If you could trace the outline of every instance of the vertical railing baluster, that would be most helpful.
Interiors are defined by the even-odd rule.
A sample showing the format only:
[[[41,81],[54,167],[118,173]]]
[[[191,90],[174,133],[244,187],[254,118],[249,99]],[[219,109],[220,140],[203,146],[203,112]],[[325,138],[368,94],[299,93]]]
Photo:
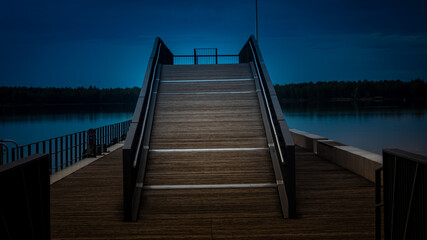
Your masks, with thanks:
[[[101,127],[99,128],[97,128],[97,138],[99,138],[98,140],[99,148],[101,153],[105,151],[103,148],[102,143],[101,135],[102,135],[101,131]]]
[[[81,160],[82,150],[82,134],[80,131],[78,134],[79,136],[78,141],[79,139],[79,144],[77,161],[80,161]]]
[[[60,170],[60,166],[58,150],[58,138],[55,138],[55,149],[54,154],[55,152],[56,167],[56,171],[59,171]]]
[[[103,135],[102,132],[102,127],[99,128],[100,140],[100,144],[102,151],[105,151],[103,143],[102,136]]]
[[[19,146],[20,152],[20,158],[23,158],[24,156],[24,148],[22,145],[20,148]]]
[[[113,126],[113,143],[115,138],[116,139],[117,139],[116,135],[117,137],[117,128],[115,123]]]
[[[117,127],[115,123],[113,126],[113,140],[116,139],[117,139]]]
[[[114,141],[116,133],[115,130],[116,132],[115,125],[114,123],[112,126],[112,144],[114,144]]]
[[[108,145],[108,126],[105,126],[105,144]]]
[[[122,140],[122,136],[124,131],[124,125],[126,124],[123,123],[120,128],[120,140]]]
[[[83,131],[83,137],[82,139],[83,143],[83,147],[86,149],[83,151],[87,151],[86,152],[83,157],[81,158],[86,157],[88,148],[87,143],[86,131]]]
[[[123,123],[120,123],[118,131],[118,141],[121,142],[122,141],[122,137]]]
[[[123,123],[121,124],[120,133],[120,141],[124,140],[123,139],[122,137],[124,132],[125,123]]]
[[[65,138],[65,166],[68,166],[68,136],[70,135],[66,135]]]
[[[55,166],[55,161],[53,160],[52,151],[52,139],[49,139],[49,154],[51,162],[52,167],[51,170],[51,174],[55,172],[56,167]]]
[[[120,134],[120,140],[123,141],[124,140],[123,137],[122,137],[125,131],[125,129],[126,123],[123,123],[121,131],[122,131]]]
[[[107,131],[106,138],[107,136],[107,145],[110,145],[110,125],[109,125],[106,127]]]
[[[99,140],[100,133],[99,128],[96,128],[95,131],[95,151],[97,156],[98,154],[98,148],[100,148],[101,149],[100,151],[102,152],[101,146],[100,143],[100,138]]]
[[[11,156],[11,162],[14,162],[16,158],[16,147],[14,147],[13,149],[12,147]]]
[[[77,140],[77,135],[79,134],[75,133],[74,134],[74,146],[73,151],[74,149],[74,155],[72,163],[74,164],[77,160],[77,148],[78,144],[77,146],[78,141]]]
[[[70,137],[69,142],[70,140],[69,147],[69,165],[72,165],[73,157],[74,153],[73,155],[73,146],[74,148],[73,141],[73,134],[69,134],[69,139]]]
[[[64,159],[65,161],[64,156],[64,149],[63,142],[64,142],[63,140],[64,136],[61,136],[60,139],[60,151],[61,165],[61,169],[65,168],[64,167],[65,162]]]
[[[103,146],[104,140],[103,141],[104,132],[103,134],[104,127],[100,127],[99,130],[99,143],[101,147],[102,150],[104,147],[103,148],[104,144]]]
[[[26,145],[27,147],[27,156],[30,156],[32,152],[31,149],[31,144]]]

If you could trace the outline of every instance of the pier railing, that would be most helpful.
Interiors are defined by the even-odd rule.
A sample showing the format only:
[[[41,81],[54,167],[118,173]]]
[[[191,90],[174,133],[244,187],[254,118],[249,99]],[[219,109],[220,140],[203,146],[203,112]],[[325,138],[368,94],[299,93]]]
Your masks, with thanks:
[[[194,55],[173,55],[173,65],[183,65],[204,64],[239,64],[239,55],[218,55],[217,48],[194,48]]]
[[[382,239],[381,234],[382,230],[381,227],[382,223],[381,218],[381,207],[383,207],[384,225],[384,239],[427,239],[427,190],[427,157],[396,149],[383,149],[383,167],[378,170],[376,176],[376,239]],[[381,203],[381,171],[383,171],[383,203]]]
[[[2,159],[0,165],[7,164],[32,155],[44,153],[48,154],[51,160],[50,167],[50,173],[52,174],[78,162],[88,156],[88,131],[82,131],[45,140],[19,146],[4,149],[2,155]],[[96,153],[99,154],[106,151],[106,147],[110,146],[125,139],[130,124],[130,120],[93,129],[95,132],[95,139]]]
[[[282,205],[282,209],[285,207],[284,213],[284,217],[295,218],[296,216],[296,199],[295,166],[295,148],[293,140],[290,133],[289,128],[284,117],[273,85],[260,51],[258,44],[253,35],[252,35],[239,53],[239,63],[247,63],[252,62],[253,64],[254,71],[258,80],[263,97],[264,106],[260,106],[266,109],[268,120],[269,118],[268,124],[270,129],[266,129],[267,133],[267,137],[271,136],[269,142],[271,141],[273,146],[268,146],[271,148],[273,155],[273,164],[279,165],[284,183],[277,183],[280,184],[284,184],[286,193],[283,200],[287,206]]]

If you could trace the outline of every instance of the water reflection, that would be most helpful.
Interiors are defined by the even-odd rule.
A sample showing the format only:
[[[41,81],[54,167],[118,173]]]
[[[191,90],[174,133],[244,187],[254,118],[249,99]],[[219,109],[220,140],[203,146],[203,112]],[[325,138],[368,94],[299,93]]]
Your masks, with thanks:
[[[40,106],[34,107],[30,106],[10,107],[0,107],[0,139],[12,139],[18,142],[19,145],[22,145],[39,141],[72,133],[86,130],[128,120],[132,118],[134,108],[134,104],[109,104],[107,105],[70,105]]]
[[[134,108],[134,104],[118,104],[92,105],[57,105],[35,106],[0,106],[0,123],[5,122],[27,122],[42,121],[69,120],[73,119],[98,121],[97,119],[107,118],[122,113],[126,113],[133,112]]]
[[[421,154],[427,155],[427,129],[426,108],[422,107],[385,106],[373,105],[338,104],[326,105],[289,104],[285,104],[281,106],[289,126],[295,128],[320,135],[346,144],[355,146],[372,152],[381,153],[383,148],[397,148]]]
[[[424,119],[425,113],[425,107],[412,107],[392,106],[370,105],[358,105],[349,103],[331,104],[301,104],[282,104],[282,109],[286,112],[294,114],[302,114],[307,117],[311,118],[316,117],[322,118],[323,117],[359,117],[363,118],[372,117],[400,117],[406,115],[410,115],[415,118],[419,118]]]

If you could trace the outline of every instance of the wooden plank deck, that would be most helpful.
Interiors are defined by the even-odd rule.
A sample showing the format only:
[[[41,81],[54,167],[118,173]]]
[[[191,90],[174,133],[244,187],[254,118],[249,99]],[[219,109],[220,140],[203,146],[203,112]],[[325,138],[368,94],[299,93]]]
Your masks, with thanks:
[[[267,141],[254,81],[249,64],[183,66],[169,65],[163,66],[154,117],[144,186],[165,186],[172,188],[184,186],[189,189],[170,189],[164,190],[154,189],[144,190],[140,221],[179,214],[183,216],[197,216],[201,218],[211,218],[215,216],[281,216],[281,208],[272,164],[268,149]],[[236,184],[234,188],[217,188],[217,184]],[[254,184],[262,184],[269,187],[252,187]],[[231,72],[234,79],[229,79]]]
[[[52,239],[249,239],[343,239],[373,239],[374,227],[374,186],[365,180],[311,154],[299,149],[296,156],[297,196],[297,209],[298,219],[283,219],[279,197],[258,98],[249,64],[236,64],[232,65],[163,66],[154,117],[139,221],[135,223],[124,222],[122,206],[122,171],[121,152],[117,151],[51,186]],[[233,184],[225,187],[221,184]]]
[[[52,185],[51,190],[51,223],[52,239],[374,239],[374,184],[342,168],[297,147],[296,158],[297,201],[297,219],[284,219],[269,207],[276,199],[263,199],[259,196],[253,196],[252,201],[257,203],[258,207],[250,210],[245,203],[239,208],[234,208],[226,198],[223,205],[209,205],[214,200],[221,197],[214,190],[201,193],[190,193],[193,198],[181,198],[184,190],[178,191],[174,197],[166,199],[162,198],[162,192],[154,191],[145,194],[144,203],[145,208],[141,212],[140,220],[134,223],[124,222],[122,204],[122,163],[120,149]],[[158,207],[147,211],[147,207],[152,203]],[[252,193],[243,193],[247,197]],[[273,190],[268,187],[262,190]]]

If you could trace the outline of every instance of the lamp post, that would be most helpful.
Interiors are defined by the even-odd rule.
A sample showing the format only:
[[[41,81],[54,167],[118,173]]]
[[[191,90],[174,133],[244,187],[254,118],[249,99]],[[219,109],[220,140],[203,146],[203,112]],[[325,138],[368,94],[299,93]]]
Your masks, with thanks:
[[[257,0],[255,0],[255,38],[258,42],[258,13]]]

